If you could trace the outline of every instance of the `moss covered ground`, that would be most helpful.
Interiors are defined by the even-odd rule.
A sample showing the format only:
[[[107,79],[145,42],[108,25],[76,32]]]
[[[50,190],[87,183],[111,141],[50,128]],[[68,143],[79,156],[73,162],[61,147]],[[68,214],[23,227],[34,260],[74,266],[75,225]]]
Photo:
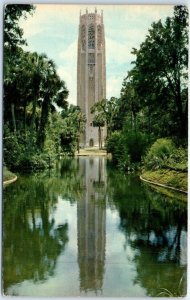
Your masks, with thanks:
[[[188,183],[187,178],[188,180],[188,174],[187,172],[183,172],[166,169],[157,169],[159,170],[150,171],[146,171],[142,173],[142,177],[147,180],[155,182],[161,184],[176,188],[185,191],[187,191],[188,187]]]

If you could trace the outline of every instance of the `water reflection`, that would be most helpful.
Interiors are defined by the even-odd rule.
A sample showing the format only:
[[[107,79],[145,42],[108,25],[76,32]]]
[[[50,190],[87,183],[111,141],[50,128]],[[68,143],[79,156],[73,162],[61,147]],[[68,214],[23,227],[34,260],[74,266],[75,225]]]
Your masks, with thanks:
[[[68,237],[67,233],[68,229],[68,224],[64,222],[58,226],[55,225],[55,221],[52,217],[50,213],[55,207],[57,199],[53,197],[49,198],[50,194],[50,189],[46,188],[42,180],[35,180],[34,177],[31,185],[30,176],[23,181],[22,180],[10,190],[14,193],[8,193],[7,189],[5,193],[3,227],[4,245],[3,258],[4,280],[4,290],[7,295],[7,288],[12,285],[22,282],[25,280],[33,280],[33,282],[45,281],[49,276],[53,276],[56,265],[56,261],[59,254],[63,251],[68,241]]]
[[[173,296],[186,295],[186,288],[187,238],[186,232],[187,230],[187,208],[185,202],[178,202],[176,198],[171,199],[156,192],[141,182],[141,189],[137,189],[136,183],[137,179],[132,176],[128,176],[125,181],[126,185],[122,183],[123,179],[122,177],[116,179],[111,170],[109,174],[110,186],[116,185],[112,189],[112,200],[119,212],[120,216],[120,229],[124,232],[126,239],[125,246],[130,245],[136,255],[132,258],[137,270],[137,274],[133,284],[137,283],[146,288],[147,295],[152,296],[157,296],[162,292],[165,287]],[[118,199],[118,194],[121,197]]]
[[[102,159],[97,158],[91,159],[81,158],[79,162],[79,169],[81,170],[85,185],[85,191],[78,200],[77,205],[77,215],[78,237],[78,260],[80,276],[80,290],[86,292],[90,290],[94,291],[96,294],[102,289],[103,281],[105,258],[105,232],[106,218],[105,203],[102,198],[103,194],[101,189],[105,187],[105,168]]]
[[[43,173],[34,175],[20,177],[18,182],[4,189],[3,231],[4,247],[3,253],[4,283],[4,291],[6,295],[42,296],[79,296],[84,295],[121,296],[125,297],[138,296],[158,296],[165,288],[174,296],[184,295],[186,291],[187,247],[187,206],[185,201],[178,199],[178,195],[172,198],[162,195],[141,182],[136,175],[123,175],[107,164],[106,158],[101,157],[79,157],[75,159],[67,159],[57,162],[56,169],[47,174]]]

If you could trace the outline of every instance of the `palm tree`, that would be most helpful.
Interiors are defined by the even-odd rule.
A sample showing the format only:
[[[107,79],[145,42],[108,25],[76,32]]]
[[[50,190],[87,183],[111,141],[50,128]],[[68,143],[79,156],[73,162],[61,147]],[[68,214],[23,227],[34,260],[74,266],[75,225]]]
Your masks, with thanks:
[[[66,100],[66,99],[68,95],[68,90],[66,89],[64,81],[62,81],[58,75],[57,76],[55,64],[52,60],[48,60],[47,63],[48,67],[45,71],[47,72],[42,80],[41,95],[42,93],[42,104],[41,113],[40,124],[37,137],[37,144],[41,150],[42,148],[43,150],[45,139],[45,132],[46,126],[48,122],[48,117],[50,112],[50,108],[53,112],[55,109],[55,104],[61,108],[67,107]]]

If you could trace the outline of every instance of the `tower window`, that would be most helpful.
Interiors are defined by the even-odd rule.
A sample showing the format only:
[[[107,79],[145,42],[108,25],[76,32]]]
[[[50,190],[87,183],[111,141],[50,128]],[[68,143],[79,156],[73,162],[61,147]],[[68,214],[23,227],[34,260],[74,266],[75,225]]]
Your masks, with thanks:
[[[102,29],[101,25],[98,25],[97,28],[97,44],[98,50],[100,50],[102,45]]]
[[[85,50],[86,44],[86,30],[85,25],[82,25],[81,30],[81,38],[82,50]]]
[[[88,48],[90,49],[94,49],[95,47],[95,30],[93,25],[91,24],[90,23],[88,30]]]

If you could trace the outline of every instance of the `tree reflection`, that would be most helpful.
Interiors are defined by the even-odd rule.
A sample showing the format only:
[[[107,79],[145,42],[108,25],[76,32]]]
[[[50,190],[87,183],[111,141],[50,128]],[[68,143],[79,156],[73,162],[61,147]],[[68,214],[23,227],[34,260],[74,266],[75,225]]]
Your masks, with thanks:
[[[110,205],[114,205],[118,209],[120,216],[120,230],[123,231],[126,237],[126,243],[124,246],[130,245],[133,250],[134,255],[132,259],[136,265],[137,275],[134,284],[138,283],[147,290],[147,295],[152,296],[158,296],[164,287],[174,296],[184,295],[186,291],[186,252],[187,243],[186,239],[187,223],[187,212],[186,203],[177,201],[177,199],[161,195],[142,183],[139,184],[138,179],[135,179],[133,175],[128,175],[125,179],[117,173],[117,179],[110,169],[109,174],[109,186],[111,193],[111,201]],[[179,285],[181,278],[183,278],[182,283]]]
[[[43,281],[54,274],[54,272],[58,255],[63,251],[68,240],[68,226],[67,222],[64,222],[58,226],[55,225],[55,221],[52,216],[51,213],[55,207],[57,200],[57,198],[46,181],[33,178],[30,176],[24,180],[22,178],[16,185],[6,188],[4,192],[4,207],[3,230],[3,244],[4,248],[3,253],[3,268],[4,272],[3,276],[4,282],[4,293],[8,294],[8,289],[11,285],[19,283],[25,280],[33,280],[34,282]]]
[[[174,295],[184,295],[186,288],[186,251],[187,211],[186,202],[164,196],[154,191],[146,185],[139,181],[138,176],[121,174],[114,169],[108,167],[106,172],[104,157],[88,158],[80,157],[76,159],[65,159],[57,162],[55,169],[46,174],[44,173],[20,177],[17,183],[5,188],[4,193],[3,228],[3,266],[4,288],[5,294],[10,294],[11,286],[27,280],[35,282],[42,282],[55,275],[55,269],[58,257],[63,252],[68,241],[68,221],[59,222],[53,217],[61,200],[68,201],[72,206],[75,201],[77,205],[77,223],[78,260],[80,287],[80,293],[102,293],[106,259],[106,207],[119,211],[120,221],[118,229],[125,235],[124,248],[129,255],[128,262],[130,259],[136,270],[134,283],[145,288],[148,296],[158,296],[163,288],[167,289]],[[178,287],[182,277],[182,284]],[[61,220],[65,220],[64,214]]]

